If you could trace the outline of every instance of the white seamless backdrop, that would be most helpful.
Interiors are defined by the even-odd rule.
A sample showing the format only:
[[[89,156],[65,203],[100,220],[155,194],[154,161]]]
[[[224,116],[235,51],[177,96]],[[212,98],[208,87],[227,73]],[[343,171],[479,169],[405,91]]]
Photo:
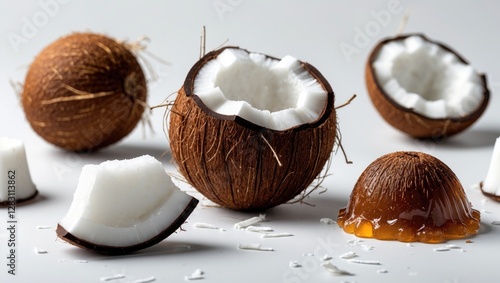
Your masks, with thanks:
[[[500,66],[498,56],[500,41],[497,30],[500,3],[492,0],[446,2],[442,1],[379,0],[375,1],[224,0],[146,1],[47,0],[15,1],[0,0],[0,135],[24,140],[33,179],[40,193],[35,201],[17,207],[17,264],[15,277],[7,273],[9,230],[0,228],[0,282],[98,282],[116,276],[111,282],[138,282],[150,280],[157,282],[185,282],[185,277],[200,269],[204,272],[202,282],[434,282],[439,283],[498,282],[496,253],[500,253],[500,227],[490,224],[500,218],[500,204],[485,198],[474,186],[485,177],[495,140],[500,134],[499,114]],[[153,109],[151,119],[154,132],[140,126],[119,143],[94,154],[68,153],[48,144],[33,132],[25,118],[17,96],[29,64],[41,49],[59,37],[75,31],[102,32],[119,39],[134,41],[144,36],[149,38],[146,50],[155,56],[143,53],[158,78],[149,82],[149,105],[158,105],[180,88],[187,73],[199,57],[201,26],[207,29],[206,46],[208,51],[225,44],[280,57],[288,54],[312,64],[330,81],[335,93],[337,106],[355,94],[359,96],[348,106],[338,110],[343,145],[352,164],[346,164],[340,151],[333,156],[333,166],[323,186],[328,190],[321,194],[313,193],[305,204],[286,204],[265,212],[268,220],[265,224],[276,231],[294,233],[292,237],[262,240],[257,233],[234,230],[233,224],[254,215],[199,204],[183,228],[158,245],[130,255],[109,257],[82,250],[57,240],[54,229],[69,208],[82,165],[149,154],[162,161],[167,171],[175,173],[163,128],[164,109]],[[406,14],[410,16],[403,32],[419,32],[449,45],[469,60],[478,71],[486,73],[491,92],[490,104],[481,119],[464,133],[442,142],[417,141],[407,137],[385,123],[369,101],[364,82],[364,66],[370,50],[380,39],[397,33]],[[465,239],[435,245],[362,239],[346,234],[335,224],[327,225],[319,221],[325,217],[336,219],[338,210],[345,206],[355,182],[366,166],[381,155],[398,150],[418,150],[434,155],[446,163],[459,177],[474,208],[482,212],[481,231],[467,243]],[[353,275],[336,277],[320,266],[326,254],[333,264]],[[255,243],[274,248],[272,252],[243,251],[237,248],[239,243]],[[354,251],[360,260],[378,261],[381,265],[369,265],[350,262],[338,256]],[[220,226],[224,231],[193,228],[198,221]],[[7,208],[0,208],[0,227],[7,226]],[[462,248],[438,253],[433,249],[452,244]],[[302,267],[290,267],[293,260]],[[169,64],[163,63],[154,56],[167,60]],[[182,188],[193,192],[189,185]]]

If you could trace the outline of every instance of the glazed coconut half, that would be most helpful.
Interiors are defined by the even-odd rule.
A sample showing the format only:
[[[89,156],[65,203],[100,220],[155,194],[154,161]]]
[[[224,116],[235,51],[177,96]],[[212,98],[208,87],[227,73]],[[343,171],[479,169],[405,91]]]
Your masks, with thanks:
[[[180,227],[196,206],[198,201],[177,188],[165,171],[161,163],[151,156],[144,155],[135,159],[106,161],[98,165],[85,165],[82,170],[77,188],[74,194],[73,201],[66,215],[60,222],[57,228],[57,233],[60,238],[74,245],[101,253],[114,254],[123,254],[145,248],[160,242]]]
[[[286,56],[281,59],[235,47],[226,47],[207,54],[194,65],[188,74],[171,110],[169,126],[169,136],[172,153],[180,171],[189,183],[209,199],[225,207],[240,210],[259,210],[275,206],[290,200],[308,187],[318,175],[329,158],[336,139],[336,120],[333,91],[324,77],[314,67],[291,56]]]
[[[373,50],[368,61],[366,71],[366,78],[368,90],[374,104],[384,119],[396,128],[416,138],[441,138],[453,135],[468,127],[481,116],[489,100],[489,93],[484,75],[479,73],[464,59],[456,52],[442,43],[435,42],[420,34],[412,34],[387,39],[380,42]]]

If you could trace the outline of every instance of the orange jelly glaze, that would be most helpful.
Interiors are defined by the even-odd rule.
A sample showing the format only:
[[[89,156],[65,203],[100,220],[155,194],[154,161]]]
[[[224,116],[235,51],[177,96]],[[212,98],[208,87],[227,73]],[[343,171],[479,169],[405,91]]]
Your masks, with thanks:
[[[452,171],[441,161],[427,154],[416,152],[395,152],[381,157],[368,166],[359,178],[354,188],[347,206],[340,210],[337,223],[346,232],[361,237],[410,242],[438,243],[451,239],[463,238],[478,233],[480,222],[480,213],[472,208],[458,179]]]

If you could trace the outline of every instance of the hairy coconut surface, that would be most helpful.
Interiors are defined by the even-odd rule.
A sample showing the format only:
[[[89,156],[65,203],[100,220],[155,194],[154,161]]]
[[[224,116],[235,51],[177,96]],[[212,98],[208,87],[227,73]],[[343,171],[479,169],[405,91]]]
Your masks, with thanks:
[[[147,95],[146,81],[142,70],[133,53],[123,44],[104,35],[89,33],[74,33],[57,40],[41,51],[33,61],[26,76],[22,98],[22,103],[27,119],[34,131],[47,141],[62,148],[73,151],[92,151],[113,144],[131,132],[142,116]]]
[[[324,88],[326,98],[321,111],[316,120],[310,123],[298,124],[286,130],[274,130],[263,127],[238,115],[222,115],[207,107],[194,91],[196,79],[200,71],[209,61],[213,60],[227,48],[249,52],[235,47],[226,47],[207,54],[196,63],[190,71],[183,86],[179,91],[171,111],[168,131],[172,153],[179,170],[189,183],[207,198],[224,207],[239,210],[261,210],[284,203],[296,196],[308,187],[321,171],[330,156],[336,141],[336,115],[334,107],[334,93],[325,78],[309,63],[300,62],[301,67],[313,77]],[[242,77],[247,75],[243,69],[239,73]],[[264,81],[254,81],[256,85]]]
[[[443,44],[429,39],[422,34],[409,34],[385,39],[378,43],[369,56],[366,66],[365,78],[368,92],[375,107],[384,119],[395,128],[415,138],[426,139],[439,139],[451,136],[464,130],[470,126],[482,115],[489,101],[489,93],[485,76],[474,71],[466,60],[455,51]],[[384,57],[386,62],[380,62],[379,57]]]
[[[428,243],[436,243],[451,239],[455,239],[477,234],[480,224],[480,213],[472,207],[459,180],[450,168],[440,160],[430,155],[419,152],[394,152],[385,155],[372,162],[360,176],[354,187],[347,206],[339,211],[338,224],[346,232],[362,237],[374,238],[384,240],[396,240],[406,242],[418,241]]]

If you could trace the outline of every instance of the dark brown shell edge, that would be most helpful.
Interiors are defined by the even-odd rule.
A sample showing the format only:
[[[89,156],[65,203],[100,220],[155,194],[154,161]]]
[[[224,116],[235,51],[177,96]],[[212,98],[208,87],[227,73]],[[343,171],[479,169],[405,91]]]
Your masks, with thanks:
[[[500,196],[498,195],[493,194],[488,192],[485,192],[483,189],[483,182],[480,182],[479,186],[482,193],[484,195],[498,202],[500,202]]]
[[[187,205],[184,210],[171,225],[152,238],[144,242],[129,246],[119,247],[121,246],[112,246],[100,245],[78,238],[69,232],[58,223],[56,230],[57,236],[63,240],[75,246],[93,251],[99,253],[111,255],[122,255],[150,247],[162,241],[178,229],[186,220],[196,207],[199,201],[195,198],[192,197],[190,202]]]
[[[382,90],[374,75],[372,64],[376,56],[383,45],[391,41],[403,40],[408,37],[413,36],[420,36],[426,41],[434,43],[454,54],[465,64],[470,64],[461,55],[445,44],[428,39],[424,34],[414,33],[416,34],[408,34],[384,39],[378,43],[370,54],[365,69],[365,77],[367,89],[372,102],[379,113],[388,123],[397,129],[417,139],[423,139],[440,140],[451,136],[461,132],[473,124],[484,112],[488,104],[490,97],[490,93],[487,86],[486,76],[481,73],[481,78],[483,82],[484,90],[483,94],[484,98],[482,103],[476,111],[467,116],[458,118],[440,119],[429,118],[413,111],[398,104]]]

